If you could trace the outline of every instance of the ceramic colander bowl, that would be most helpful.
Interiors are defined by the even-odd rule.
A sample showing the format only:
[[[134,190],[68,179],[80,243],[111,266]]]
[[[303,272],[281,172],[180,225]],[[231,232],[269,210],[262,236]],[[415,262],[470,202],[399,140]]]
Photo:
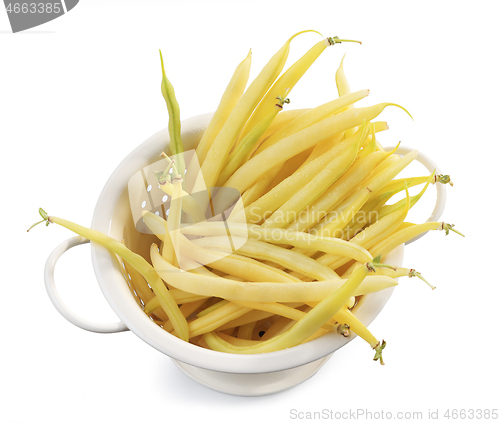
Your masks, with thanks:
[[[45,281],[48,294],[57,310],[69,321],[82,329],[103,333],[109,333],[129,330],[153,347],[170,357],[183,372],[196,381],[214,390],[236,395],[255,396],[275,393],[296,385],[313,376],[332,355],[335,351],[353,339],[354,333],[346,338],[336,333],[330,333],[305,344],[277,352],[252,355],[227,354],[208,350],[183,341],[162,329],[143,312],[144,301],[134,288],[134,280],[129,276],[124,264],[105,248],[95,243],[91,243],[92,262],[99,285],[105,297],[120,320],[116,323],[98,323],[89,321],[79,316],[66,306],[56,289],[54,281],[54,267],[59,257],[66,251],[74,246],[88,242],[85,238],[75,237],[67,240],[57,247],[48,258],[45,270]],[[129,201],[128,181],[139,171],[157,160],[160,152],[164,149],[169,137],[166,129],[152,136],[128,155],[115,170],[104,187],[96,206],[91,227],[117,239],[123,239],[128,247],[145,257],[149,257],[149,247],[156,238],[136,230]],[[369,325],[380,312],[392,294],[392,288],[364,296],[353,311],[365,325]],[[195,148],[209,122],[211,113],[186,120],[182,125],[182,136],[186,151]],[[445,186],[436,183],[437,191],[436,206],[429,220],[438,220],[444,208],[445,198]],[[403,258],[403,245],[388,255],[385,261],[401,267]],[[425,155],[419,154],[418,160],[431,171],[437,166]],[[404,154],[411,149],[399,147],[398,153]]]

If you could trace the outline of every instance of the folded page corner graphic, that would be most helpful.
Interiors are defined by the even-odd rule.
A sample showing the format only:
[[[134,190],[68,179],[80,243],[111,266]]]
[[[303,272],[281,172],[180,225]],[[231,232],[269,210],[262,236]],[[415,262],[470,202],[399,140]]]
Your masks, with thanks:
[[[68,12],[72,9],[78,4],[79,0],[62,0],[65,2],[66,6],[66,11]]]
[[[21,2],[13,0],[4,0],[4,4],[7,12],[11,28],[14,33],[23,31],[43,24],[58,18],[72,9],[78,4],[79,0],[37,0]]]

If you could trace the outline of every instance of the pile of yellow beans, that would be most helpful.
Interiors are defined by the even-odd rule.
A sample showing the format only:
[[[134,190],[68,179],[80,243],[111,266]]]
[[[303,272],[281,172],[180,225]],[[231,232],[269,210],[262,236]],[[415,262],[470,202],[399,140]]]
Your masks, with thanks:
[[[385,346],[356,317],[352,310],[362,296],[395,286],[400,276],[423,277],[413,269],[397,268],[383,263],[383,257],[400,245],[429,230],[456,231],[451,224],[440,222],[413,223],[405,221],[410,208],[416,204],[431,183],[451,183],[449,176],[435,174],[395,179],[418,155],[417,150],[400,157],[396,150],[386,151],[376,138],[377,133],[388,129],[387,122],[375,121],[387,106],[403,107],[390,102],[366,107],[355,107],[356,103],[369,95],[369,89],[351,92],[341,61],[335,78],[339,97],[312,109],[287,110],[291,90],[327,47],[349,41],[337,37],[321,39],[283,73],[293,39],[306,31],[289,38],[247,87],[252,55],[248,54],[236,69],[208,126],[196,148],[196,161],[185,161],[180,127],[179,106],[172,85],[166,77],[163,57],[161,90],[169,113],[170,146],[162,156],[169,165],[157,175],[160,188],[171,198],[168,218],[145,210],[143,217],[145,224],[158,239],[147,258],[135,254],[120,241],[66,220],[49,215],[41,209],[42,222],[59,224],[110,249],[121,258],[132,276],[133,288],[143,300],[144,310],[154,322],[173,335],[201,347],[227,353],[245,354],[266,353],[296,346],[333,331],[344,337],[354,333],[363,338],[375,351],[375,359],[383,364],[382,351]],[[421,191],[411,197],[408,189],[422,184]],[[390,199],[402,192],[405,196],[391,204]],[[226,192],[239,192],[238,202]],[[206,192],[206,198],[192,195],[197,192]],[[206,218],[222,214],[223,220]],[[227,188],[215,192],[212,187]]]

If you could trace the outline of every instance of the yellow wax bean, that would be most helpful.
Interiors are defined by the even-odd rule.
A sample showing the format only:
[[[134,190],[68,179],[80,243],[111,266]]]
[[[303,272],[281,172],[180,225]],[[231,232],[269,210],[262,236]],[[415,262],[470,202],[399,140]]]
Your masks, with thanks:
[[[404,185],[406,184],[408,188],[422,184],[427,182],[429,178],[428,176],[423,176],[419,177],[411,177],[399,179],[395,179],[386,184],[383,189],[383,192],[387,192],[394,193],[399,192],[404,189]],[[436,182],[431,181],[432,184]]]
[[[320,301],[341,286],[346,281],[337,279],[329,281],[313,282],[280,283],[274,282],[242,282],[234,281],[224,278],[214,278],[181,271],[163,259],[154,244],[151,249],[151,259],[155,269],[160,276],[176,288],[202,296],[213,296],[230,300],[237,300],[263,302],[295,302]],[[369,276],[355,292],[354,296],[364,295],[397,285],[397,281],[391,278],[382,276]]]
[[[319,122],[324,119],[333,115],[345,109],[349,105],[364,98],[369,94],[369,90],[362,90],[357,92],[322,105],[314,109],[310,109],[266,139],[260,146],[255,153],[251,154],[253,157],[282,140],[301,131]],[[250,189],[251,191],[245,204],[247,205],[256,200],[265,193],[273,181],[285,164],[282,161],[273,168],[269,170],[256,181]]]
[[[258,154],[240,167],[229,179],[224,186],[231,187],[243,192],[262,176],[278,164],[283,162],[325,139],[333,134],[361,124],[365,121],[371,120],[380,114],[387,106],[396,104],[390,103],[383,103],[374,106],[350,110],[346,111],[325,119],[286,138]]]
[[[287,269],[289,269],[318,280],[328,280],[338,278],[338,275],[328,267],[317,263],[314,259],[278,246],[255,240],[240,238],[232,235],[233,242],[239,245],[244,244],[238,248],[237,253],[254,259],[271,261],[280,265]],[[207,237],[191,241],[196,245],[200,246],[204,248],[215,249],[219,251],[231,252],[231,248],[228,244],[227,237]]]
[[[201,167],[211,146],[215,138],[219,133],[224,124],[237,103],[240,99],[244,91],[248,81],[251,63],[252,54],[250,50],[246,58],[238,65],[223,95],[218,107],[211,120],[196,149],[196,154]]]
[[[405,184],[409,188],[429,181],[429,177],[408,178],[390,181],[384,188],[379,191],[378,195],[370,200],[362,207],[353,220],[358,223],[356,227],[363,226],[367,223],[371,223],[383,217],[404,206],[406,202],[404,199],[394,205],[387,206],[383,205],[395,194],[405,189]],[[416,203],[423,193],[423,192],[417,197],[410,197],[410,209]],[[356,230],[353,226],[352,230]],[[435,177],[430,181],[434,180]]]
[[[457,231],[452,229],[452,225],[441,222],[426,222],[426,223],[410,226],[403,229],[399,230],[384,240],[372,247],[370,250],[373,256],[384,255],[388,253],[398,246],[421,234],[431,230],[445,230],[448,235],[449,230]],[[458,233],[462,236],[464,235]]]
[[[207,299],[210,297],[196,295],[191,293],[185,292],[174,288],[169,290],[169,291],[177,304],[185,304],[197,302],[201,300]],[[158,297],[152,297],[147,303],[144,310],[147,315],[153,313],[157,314],[158,310],[162,310],[160,304]],[[166,320],[166,318],[162,320]]]
[[[352,137],[334,146],[330,150],[290,176],[253,203],[245,207],[245,210],[240,212],[234,216],[234,221],[246,221],[250,223],[258,224],[290,199],[294,193],[299,192],[305,187],[310,180],[323,171],[326,167],[329,169],[338,167],[341,169],[348,167],[356,153],[356,137]]]
[[[231,336],[226,334],[222,332],[217,332],[218,336],[219,336],[226,341],[229,342],[234,345],[243,346],[257,345],[260,341],[256,340],[248,339],[250,338],[240,336],[240,332],[241,328],[253,326],[255,325],[255,322],[241,327],[238,331],[237,337]]]
[[[409,208],[409,196],[407,190],[406,207],[400,209],[393,212],[382,218],[375,223],[353,237],[349,242],[366,248],[370,248],[374,245],[394,232],[404,220],[406,218]],[[318,262],[322,263],[335,269],[347,263],[350,260],[343,257],[327,254],[318,258]]]
[[[169,119],[168,124],[168,130],[170,138],[170,149],[173,155],[177,155],[178,159],[177,167],[182,175],[184,174],[185,164],[184,165],[183,154],[184,150],[181,135],[180,109],[176,98],[174,88],[166,76],[164,66],[161,50],[160,51],[160,55],[162,71],[161,91],[167,106]]]
[[[123,260],[123,264],[125,267],[126,272],[130,275],[130,282],[133,287],[136,291],[139,298],[140,298],[146,303],[154,297],[154,293],[151,290],[143,276],[132,266],[127,262]]]
[[[324,39],[316,44],[287,70],[273,85],[266,94],[248,121],[244,129],[243,129],[241,137],[243,137],[250,132],[252,128],[260,122],[265,116],[271,112],[272,108],[272,103],[277,96],[281,95],[285,89],[289,89],[290,92],[296,84],[308,69],[327,47],[333,45],[328,39]]]
[[[376,138],[375,136],[374,125],[370,122],[369,129],[371,135],[365,139],[365,141],[361,146],[360,144],[360,149],[362,146],[362,148],[357,156],[362,157],[374,152],[377,151]]]
[[[374,205],[371,201],[367,201],[359,211],[355,215],[352,219],[350,223],[343,229],[342,234],[339,238],[346,240],[350,239],[361,231],[367,225],[377,220],[379,212],[383,205],[383,203],[376,203]]]
[[[178,265],[174,249],[170,235],[168,229],[166,220],[148,211],[143,211],[142,215],[144,221],[146,225],[154,235],[155,235],[163,242],[162,255],[165,259],[174,265]]]
[[[261,310],[270,312],[276,315],[282,316],[297,321],[305,317],[307,313],[291,307],[278,303],[265,302],[237,301],[230,301],[243,307],[247,307],[253,309]],[[323,328],[330,330],[336,330],[337,325],[329,322],[324,323]]]
[[[286,244],[307,250],[320,251],[335,255],[344,256],[364,263],[373,259],[366,250],[358,245],[337,238],[319,237],[306,233],[292,231],[287,229],[280,229],[276,228],[266,229],[256,225],[250,225],[238,223],[231,223],[230,228],[231,236],[238,236],[279,245]],[[181,231],[185,234],[204,236],[219,236],[227,234],[225,226],[223,222],[205,222],[194,226],[185,226]]]
[[[310,206],[304,216],[300,216],[300,220],[289,225],[287,229],[301,232],[309,229],[317,223],[337,204],[362,181],[369,176],[376,166],[387,158],[390,153],[380,152],[375,152],[363,158],[356,160],[350,168],[345,173],[341,178]]]
[[[240,326],[238,329],[237,334],[237,338],[233,338],[235,339],[244,340],[251,340],[256,323],[257,322],[253,322]],[[252,341],[250,342],[254,342],[256,341]]]
[[[232,329],[252,322],[256,323],[265,319],[272,317],[273,315],[272,313],[259,310],[251,310],[251,311],[223,325],[218,328],[219,331]]]
[[[219,299],[218,301],[206,308],[198,313],[197,313],[196,317],[202,317],[207,314],[223,306],[229,302],[228,300]]]
[[[352,331],[359,336],[364,340],[370,345],[372,349],[376,349],[379,345],[379,342],[367,328],[352,312],[345,308],[342,308],[335,314],[334,319],[342,323],[347,324]],[[382,360],[381,358],[381,364],[384,364]]]
[[[390,154],[388,157],[377,166],[373,173],[373,175],[375,175],[383,172],[401,160],[401,157],[395,154]]]
[[[415,150],[406,155],[399,161],[384,171],[373,176],[348,197],[342,210],[338,211],[333,211],[330,215],[325,218],[325,222],[329,222],[319,229],[319,235],[331,236],[336,234],[344,228],[349,220],[350,220],[370,197],[373,194],[379,191],[388,181],[392,179],[402,170],[417,157],[418,152]]]
[[[148,315],[152,314],[157,308],[161,308],[160,307],[159,299],[156,297],[152,297],[146,304],[144,310],[144,312]]]
[[[287,164],[281,163],[264,175],[245,191],[242,197],[243,204],[247,206],[256,201],[265,194],[272,188],[273,181],[277,178],[283,168]],[[235,214],[240,211],[239,209],[234,211]],[[299,153],[296,157],[301,155]],[[293,158],[289,160],[293,160]]]
[[[211,349],[219,351],[236,353],[251,354],[270,352],[284,349],[295,346],[306,340],[325,324],[331,317],[339,311],[343,304],[347,302],[365,278],[368,272],[367,266],[362,266],[356,270],[343,286],[323,300],[300,320],[288,331],[270,340],[266,341],[254,346],[244,347],[234,346],[224,341],[212,332],[204,334],[204,339]]]
[[[298,154],[290,159],[285,163],[268,188],[268,192],[270,190],[289,177],[304,165],[310,162],[309,158],[315,148],[311,148]],[[326,152],[337,144],[336,140],[332,140],[332,142],[329,146],[324,152]],[[338,140],[340,143],[340,138]],[[249,191],[247,190],[245,193]]]
[[[219,276],[212,272],[202,265],[196,262],[192,261],[191,265],[188,261],[191,260],[184,256],[182,258],[183,263],[188,263],[187,265],[192,268],[188,271],[190,272],[202,275],[214,277],[218,277]],[[198,267],[195,267],[195,264],[198,264]]]
[[[257,155],[266,149],[274,145],[280,141],[314,124],[343,110],[349,105],[364,98],[369,94],[369,90],[362,90],[357,92],[322,105],[314,109],[309,110],[265,140],[253,155]],[[285,164],[281,162],[260,177],[250,189],[252,191],[246,203],[246,205],[256,200],[265,193],[273,181]]]
[[[190,321],[188,324],[191,336],[197,336],[216,329],[229,322],[251,311],[251,308],[245,308],[233,303],[229,302],[222,306],[203,316]]]
[[[285,332],[295,325],[296,321],[282,316],[267,329],[260,339],[261,341],[265,341],[273,338]],[[310,309],[307,305],[299,308],[300,311],[303,311],[303,309]]]
[[[180,308],[181,313],[185,316],[186,319],[190,316],[198,309],[204,305],[208,300],[208,298],[205,298],[194,302],[183,304]],[[163,329],[168,332],[170,332],[174,329],[172,323],[168,320],[163,323]],[[190,338],[192,338],[193,337],[190,332]],[[189,328],[189,324],[188,322],[188,326]]]
[[[168,290],[176,302],[178,304],[182,304],[192,302],[199,300],[203,298],[207,298],[207,296],[202,296],[198,295],[188,292],[180,290],[175,288],[172,288]]]
[[[263,135],[259,141],[254,147],[251,151],[255,151],[259,147],[260,143],[264,141],[269,137],[294,120],[301,115],[310,110],[311,109],[306,108],[302,109],[297,109],[285,110],[279,113],[278,115]]]
[[[343,111],[350,105],[368,96],[369,94],[369,90],[361,90],[354,93],[339,98],[309,110],[298,117],[287,125],[282,128],[270,137],[259,147],[254,155],[258,154],[282,140],[292,135],[325,119]]]
[[[283,108],[284,97],[279,97],[282,99],[273,99],[274,108],[259,122],[244,136],[239,144],[235,147],[234,151],[230,154],[224,167],[221,171],[217,181],[216,186],[222,186],[233,173],[245,160],[251,149]]]
[[[350,237],[358,232],[367,224],[371,224],[396,211],[405,208],[406,210],[405,217],[408,210],[412,208],[425,192],[429,184],[430,183],[435,180],[434,171],[427,179],[427,183],[418,195],[410,197],[408,191],[409,186],[405,179],[402,180],[398,186],[393,185],[392,191],[380,193],[369,201],[368,200],[353,219],[354,224],[347,227],[344,231],[344,236]],[[388,206],[384,206],[385,202],[398,192],[404,189],[407,191],[407,197],[392,205]],[[411,177],[409,180],[411,186],[413,186]],[[385,191],[387,184],[381,191]]]
[[[410,278],[415,276],[424,281],[433,291],[436,287],[431,284],[418,272],[414,269],[400,268],[378,268],[377,270],[379,274],[385,275],[393,278],[397,278],[403,276],[409,277]]]
[[[345,53],[341,60],[339,67],[336,72],[335,77],[335,79],[337,87],[339,97],[342,96],[349,94],[351,92],[349,84],[346,77],[345,76],[343,65],[345,57]]]
[[[399,227],[396,229],[399,230],[404,229],[409,227],[411,226],[415,226],[415,223],[409,222],[404,222],[402,223],[401,223]]]
[[[149,263],[141,256],[133,252],[120,242],[102,233],[76,224],[67,220],[52,216],[48,216],[42,209],[41,214],[47,222],[55,223],[68,229],[92,241],[99,243],[126,261],[140,273],[151,287],[157,298],[159,299],[160,305],[171,321],[179,337],[187,342],[189,338],[189,333],[186,320],[180,311],[176,302],[158,275]],[[160,257],[157,248],[155,253]],[[163,258],[163,262],[167,263]]]
[[[233,253],[229,255],[217,251],[204,249],[189,241],[182,236],[181,241],[182,254],[198,262],[204,263],[210,267],[241,278],[252,280],[257,282],[270,280],[283,283],[297,282],[297,279],[283,271],[264,264],[256,260]]]
[[[167,226],[175,253],[179,263],[180,257],[180,231],[182,207],[182,178],[178,174],[173,181],[173,190],[169,214],[167,221]]]
[[[297,36],[305,32],[316,32],[314,31],[302,31],[289,38],[283,47],[274,55],[247,89],[233,109],[212,144],[201,167],[202,178],[197,179],[193,192],[202,191],[208,188],[214,187],[220,172],[230,151],[234,145],[244,125],[257,105],[280,73],[284,66],[289,53],[291,41]]]
[[[324,140],[314,146],[311,151],[306,160],[304,160],[299,168],[306,166],[307,164],[323,154],[343,139],[350,138],[345,136],[344,138],[345,132],[338,132],[331,137]],[[355,131],[351,134],[353,135],[357,132]]]
[[[383,218],[385,216],[405,206],[406,202],[406,199],[401,199],[401,200],[391,205],[384,205],[377,214],[377,219]],[[435,170],[428,178],[427,182],[421,191],[416,195],[409,197],[409,208],[411,209],[420,199],[423,195],[427,189],[429,185],[434,179],[435,175]],[[393,192],[395,193],[400,190],[394,190]]]
[[[356,157],[360,143],[363,143],[368,133],[368,129],[366,123],[364,122],[355,143],[351,145],[349,149],[339,155],[332,160],[298,192],[293,195],[268,218],[261,226],[265,228],[282,228],[288,226],[288,224],[296,220],[300,212],[312,203],[319,197],[334,183],[344,174],[354,161]]]
[[[404,218],[406,214],[403,209],[396,212],[394,217],[399,217],[393,224],[389,225],[393,219],[384,222],[383,227],[377,227],[378,222],[370,226],[359,233],[348,242],[352,242],[358,236],[360,246],[369,249],[398,230]],[[317,260],[333,269],[337,269],[349,261],[349,260],[344,257],[329,255],[325,255],[317,259]],[[367,231],[370,227],[373,231]],[[385,219],[392,215],[390,215],[383,218]],[[379,222],[382,222],[382,218]]]
[[[338,69],[335,75],[335,79],[339,97],[347,95],[351,93],[350,87],[347,78],[346,78],[343,65],[345,57],[345,53],[342,58]],[[346,138],[354,134],[355,129],[348,129],[346,132]],[[349,109],[353,108],[353,105],[348,106]]]

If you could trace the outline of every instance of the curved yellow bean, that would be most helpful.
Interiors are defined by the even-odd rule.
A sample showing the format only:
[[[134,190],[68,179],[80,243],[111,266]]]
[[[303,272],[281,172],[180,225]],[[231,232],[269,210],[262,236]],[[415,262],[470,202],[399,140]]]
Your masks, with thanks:
[[[196,180],[193,192],[202,191],[208,188],[214,187],[220,172],[231,149],[234,145],[238,137],[246,122],[257,105],[280,73],[283,68],[289,53],[291,41],[300,34],[307,32],[317,32],[315,31],[302,31],[289,38],[282,48],[274,55],[250,85],[233,109],[212,144],[201,167],[201,172],[203,177]]]
[[[283,181],[253,203],[245,207],[244,211],[239,212],[233,217],[234,221],[245,221],[256,224],[259,223],[283,205],[294,193],[299,192],[306,186],[310,179],[321,173],[326,167],[330,168],[337,165],[341,168],[349,165],[352,160],[352,155],[355,155],[357,150],[353,150],[357,140],[354,136],[341,142],[325,153]]]
[[[230,154],[225,165],[219,175],[216,185],[221,187],[234,172],[245,160],[251,149],[261,137],[282,109],[281,101],[274,99],[273,101],[274,107],[268,115],[264,116],[265,117],[252,128]]]
[[[384,171],[375,175],[363,184],[352,194],[348,197],[342,209],[331,212],[330,215],[324,218],[326,224],[317,229],[320,235],[330,236],[338,234],[338,231],[341,231],[359,210],[372,194],[376,193],[389,181],[417,157],[418,152],[415,150],[406,155],[399,161]]]
[[[240,99],[246,87],[248,81],[251,63],[252,54],[251,49],[247,56],[237,67],[224,93],[217,109],[213,116],[196,149],[196,154],[201,167],[211,146],[215,138],[219,133],[224,124],[237,103]]]
[[[232,235],[233,242],[242,246],[237,249],[238,254],[262,261],[270,261],[278,264],[286,268],[310,277],[316,280],[324,280],[337,279],[338,275],[331,269],[306,256],[281,247],[263,242],[250,239],[239,238]],[[214,249],[221,251],[231,252],[231,248],[228,244],[227,237],[206,237],[191,241],[196,245],[203,247],[202,248]]]
[[[269,243],[281,245],[286,244],[306,250],[320,251],[334,255],[344,256],[357,261],[364,262],[371,261],[372,257],[366,250],[358,245],[337,238],[321,237],[316,236],[306,233],[293,231],[286,229],[273,228],[269,229],[263,228],[257,225],[250,225],[231,222],[229,227],[231,236],[247,237],[259,241],[264,241]],[[226,226],[221,222],[206,222],[199,224],[185,227],[180,231],[186,234],[204,236],[221,236],[227,234]]]
[[[272,103],[277,96],[281,95],[285,89],[291,91],[296,84],[308,69],[327,47],[332,45],[327,38],[317,43],[288,69],[273,85],[266,94],[251,116],[241,134],[241,139],[250,132],[253,127],[272,111]]]
[[[272,302],[262,302],[240,301],[234,300],[230,302],[240,305],[240,306],[258,310],[267,311],[276,315],[282,316],[297,321],[305,317],[307,313],[280,303]],[[336,330],[338,325],[327,321],[322,327],[329,330]]]
[[[309,207],[306,213],[300,220],[289,225],[287,229],[301,232],[309,229],[324,218],[333,207],[337,204],[362,181],[369,176],[372,171],[383,161],[387,158],[390,153],[380,152],[375,152],[363,158],[357,159],[338,181],[334,184],[320,197]]]
[[[301,212],[321,195],[344,174],[354,161],[356,157],[360,143],[362,143],[368,134],[368,129],[365,121],[360,130],[356,141],[345,151],[337,156],[332,160],[316,175],[308,182],[304,186],[302,190],[294,194],[267,219],[260,225],[265,228],[282,228],[288,226],[288,224],[296,220]]]
[[[360,266],[351,276],[342,287],[328,296],[309,312],[290,329],[286,332],[267,341],[264,341],[255,346],[241,347],[232,345],[224,341],[212,332],[204,335],[205,342],[213,349],[219,351],[236,353],[251,354],[270,352],[279,350],[295,346],[306,340],[325,324],[332,316],[338,312],[344,303],[346,303],[366,277],[368,272],[367,266]]]
[[[374,106],[346,111],[325,119],[286,138],[258,154],[240,167],[229,179],[224,186],[231,187],[243,192],[261,177],[278,164],[315,145],[322,140],[328,138],[333,134],[361,124],[365,121],[369,121],[377,116],[389,105],[395,105],[392,103],[383,103]]]
[[[168,283],[178,289],[204,296],[213,296],[230,300],[237,300],[263,302],[297,302],[320,301],[341,286],[346,280],[336,280],[316,282],[279,283],[275,282],[242,282],[234,281],[224,278],[214,278],[181,271],[164,260],[154,244],[151,249],[151,259],[156,272]],[[398,285],[397,280],[382,276],[369,276],[358,288],[354,295],[363,295]]]
[[[234,253],[229,255],[217,251],[204,249],[193,243],[188,241],[184,236],[181,236],[181,250],[182,254],[200,263],[206,264],[210,267],[241,278],[253,280],[257,282],[270,280],[283,283],[297,282],[299,280],[283,271],[247,257],[242,256]]]
[[[140,272],[149,284],[158,298],[161,306],[171,321],[179,337],[185,341],[189,341],[189,334],[187,322],[185,318],[180,311],[175,300],[158,275],[149,263],[141,256],[128,249],[124,244],[102,233],[76,224],[67,220],[52,216],[47,216],[46,220],[64,227],[86,238],[96,242],[102,245],[119,256]],[[159,253],[156,247],[156,253],[159,257]],[[167,263],[162,257],[163,262]]]

